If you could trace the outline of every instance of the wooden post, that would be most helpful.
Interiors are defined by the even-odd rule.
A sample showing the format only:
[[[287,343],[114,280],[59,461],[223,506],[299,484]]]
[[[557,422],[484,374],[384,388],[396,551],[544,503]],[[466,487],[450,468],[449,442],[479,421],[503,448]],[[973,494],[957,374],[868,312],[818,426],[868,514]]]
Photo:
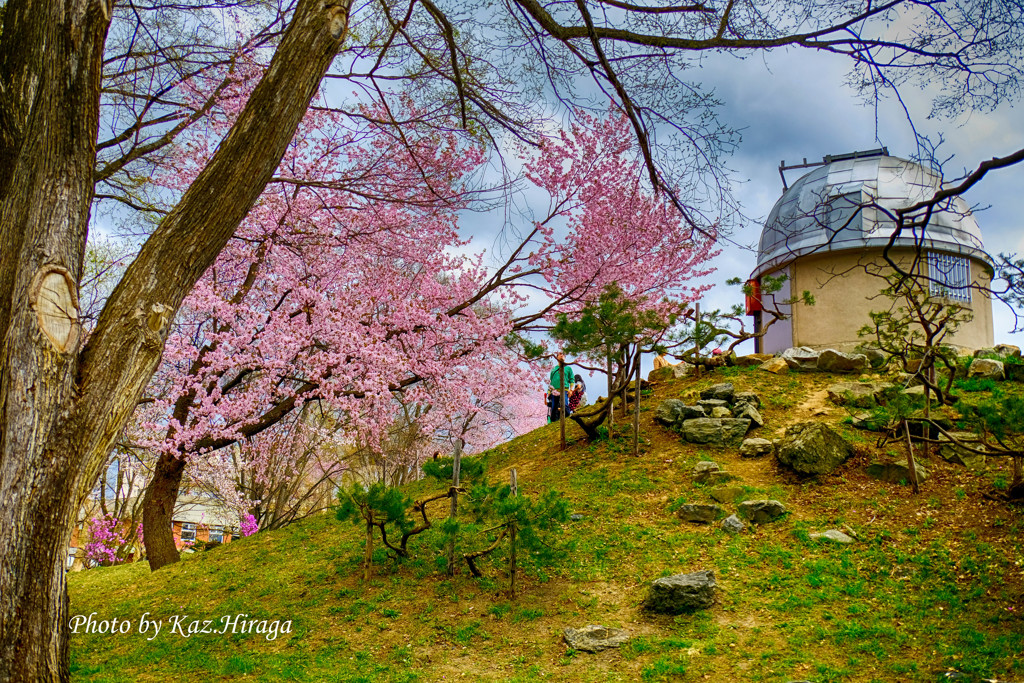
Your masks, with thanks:
[[[631,372],[628,366],[629,349],[628,344],[624,346],[623,355],[624,378],[625,382],[621,393],[623,417],[624,420],[628,418],[628,385]]]
[[[635,391],[634,398],[635,404],[634,409],[633,440],[633,456],[639,457],[639,429],[640,407],[641,375],[641,366],[642,352],[639,343],[637,346],[637,353],[635,379]]]
[[[373,546],[373,511],[368,509],[365,529],[366,537],[363,567],[364,571],[363,578],[366,583],[371,579],[372,566]]]
[[[699,380],[701,376],[700,353],[700,347],[701,347],[699,338],[700,332],[700,307],[699,302],[694,305],[694,337],[695,347],[693,356],[696,369],[696,376]]]
[[[913,491],[915,494],[919,493],[919,484],[913,452],[911,436],[909,429],[909,422],[904,418],[903,424],[908,446],[907,464],[909,469],[909,475]]]
[[[612,389],[613,385],[612,370],[612,358],[610,348],[607,357],[607,401],[609,402],[608,411],[608,422],[609,436],[612,430],[614,413]]]
[[[517,559],[517,529],[514,522],[509,528],[510,548],[510,593],[514,598],[516,587]],[[510,474],[510,495],[515,498],[518,494],[517,487],[517,471],[512,467]]]
[[[456,439],[453,461],[452,488],[450,490],[450,519],[454,520],[457,516],[458,506],[458,488],[460,483],[461,456],[464,443],[463,438]],[[447,551],[447,574],[449,577],[454,576],[455,570],[455,537],[449,539]]]
[[[565,373],[564,356],[560,353],[557,358],[559,366],[560,394],[561,398],[560,421],[560,450],[566,450],[565,424],[567,405],[567,400],[565,382]]]

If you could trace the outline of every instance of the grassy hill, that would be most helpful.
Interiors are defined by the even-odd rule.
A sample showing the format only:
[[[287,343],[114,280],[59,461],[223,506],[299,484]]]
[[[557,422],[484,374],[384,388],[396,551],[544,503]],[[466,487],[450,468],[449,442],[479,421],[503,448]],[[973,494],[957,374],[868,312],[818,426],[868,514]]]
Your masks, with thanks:
[[[845,411],[828,403],[823,388],[838,378],[816,374],[774,376],[756,369],[727,368],[708,377],[658,384],[641,405],[642,456],[632,457],[627,431],[591,445],[570,425],[570,449],[559,453],[557,424],[537,430],[484,455],[491,479],[507,481],[509,468],[516,467],[521,494],[558,488],[582,518],[565,524],[558,542],[565,547],[554,566],[541,567],[523,556],[518,595],[508,596],[501,555],[486,565],[483,579],[462,574],[449,582],[437,569],[437,534],[432,530],[410,541],[413,557],[398,564],[380,552],[371,582],[360,581],[361,530],[327,515],[199,554],[154,574],[143,564],[90,570],[70,577],[71,614],[130,620],[130,633],[72,635],[72,672],[77,681],[430,681],[453,680],[535,681],[936,681],[949,669],[979,678],[1024,680],[1024,554],[1022,513],[983,495],[1009,480],[1009,462],[991,460],[985,473],[973,473],[938,460],[926,462],[931,476],[916,497],[908,487],[876,481],[863,474],[864,466],[887,453],[875,451],[876,436],[843,425]],[[668,396],[694,400],[699,389],[722,380],[761,394],[768,438],[794,421],[812,418],[834,423],[857,452],[835,475],[803,480],[780,469],[773,458],[741,459],[736,451],[688,445],[651,420],[658,402]],[[713,460],[740,477],[748,498],[777,498],[792,511],[784,520],[731,536],[717,527],[681,523],[669,509],[678,502],[710,502],[706,488],[692,483],[691,469],[700,460]],[[661,575],[713,569],[721,591],[713,609],[678,617],[650,615],[639,609],[650,581]],[[567,650],[561,629],[591,624],[625,628],[633,635],[627,646],[593,655]],[[290,633],[173,634],[168,618],[181,614],[182,631],[193,621],[213,620],[213,630],[238,613],[256,621],[291,620]],[[858,533],[859,542],[842,547],[810,540],[807,534],[844,525]],[[164,622],[160,635],[139,634],[139,619],[145,614]],[[424,480],[409,489],[415,498],[441,491],[444,487]],[[440,520],[447,500],[430,510]],[[888,455],[903,457],[898,444]]]

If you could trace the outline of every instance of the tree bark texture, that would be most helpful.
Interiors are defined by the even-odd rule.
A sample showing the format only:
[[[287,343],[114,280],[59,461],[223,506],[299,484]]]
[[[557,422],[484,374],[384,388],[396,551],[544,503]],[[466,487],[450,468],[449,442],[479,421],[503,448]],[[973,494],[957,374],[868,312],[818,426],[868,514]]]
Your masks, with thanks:
[[[180,485],[186,465],[186,460],[165,452],[160,455],[154,468],[153,476],[146,490],[143,501],[143,525],[146,554],[152,571],[180,560],[180,556],[174,540],[171,528],[174,508],[178,496]]]
[[[68,612],[65,571],[68,543],[81,501],[93,487],[105,457],[127,421],[158,364],[169,322],[192,286],[213,261],[265,187],[336,52],[347,21],[348,1],[301,0],[266,75],[206,169],[151,236],[109,299],[87,344],[61,348],[36,312],[41,274],[66,272],[76,288],[80,280],[94,186],[101,72],[111,7],[106,0],[69,0],[60,4],[34,0],[8,0],[0,45],[0,358],[0,549],[0,683],[68,680]],[[71,308],[66,322],[78,330],[78,311]]]

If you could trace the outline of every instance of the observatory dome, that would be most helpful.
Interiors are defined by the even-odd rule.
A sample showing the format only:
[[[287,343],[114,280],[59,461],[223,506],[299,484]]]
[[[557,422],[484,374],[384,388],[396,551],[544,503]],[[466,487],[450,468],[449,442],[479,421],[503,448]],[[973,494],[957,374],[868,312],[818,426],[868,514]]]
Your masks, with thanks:
[[[942,187],[940,175],[914,162],[888,155],[885,149],[824,157],[822,163],[787,188],[770,213],[760,238],[757,265],[751,276],[756,278],[806,254],[880,248],[887,244],[896,225],[886,213],[911,206],[934,195]],[[918,245],[914,233],[906,231],[896,240],[896,246],[922,246],[926,249],[976,258],[988,263],[977,222],[965,201],[958,196],[937,206],[929,221],[923,242]]]

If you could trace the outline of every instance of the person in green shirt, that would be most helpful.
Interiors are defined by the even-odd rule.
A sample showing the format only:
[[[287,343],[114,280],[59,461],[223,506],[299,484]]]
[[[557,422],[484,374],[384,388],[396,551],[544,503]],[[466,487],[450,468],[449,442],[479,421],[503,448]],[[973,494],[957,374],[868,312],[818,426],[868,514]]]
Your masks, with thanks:
[[[556,362],[550,374],[550,384],[559,394],[559,407],[561,404],[561,392],[563,387],[559,364],[564,363],[564,354],[560,352],[556,357]],[[575,382],[575,375],[571,366],[567,365],[564,368],[565,390],[567,394],[572,388]]]

